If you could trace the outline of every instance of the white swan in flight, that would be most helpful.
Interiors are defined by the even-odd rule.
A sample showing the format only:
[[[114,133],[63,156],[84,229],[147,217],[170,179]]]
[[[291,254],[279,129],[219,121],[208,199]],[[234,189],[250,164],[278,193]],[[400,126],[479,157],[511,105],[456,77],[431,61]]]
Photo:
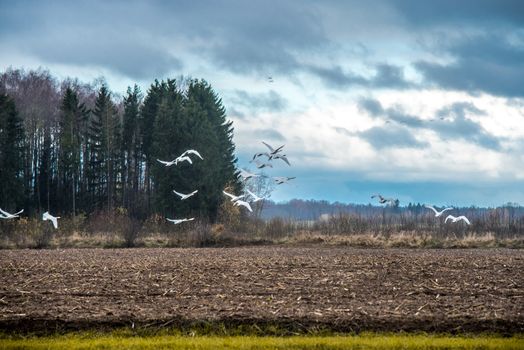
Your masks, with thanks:
[[[445,224],[448,220],[449,219],[451,219],[453,223],[457,222],[461,220],[462,220],[468,224],[469,225],[471,225],[470,221],[468,220],[466,216],[460,216],[456,217],[452,215],[448,215],[445,220]]]
[[[197,190],[196,190],[188,194],[186,194],[180,193],[174,190],[172,191],[179,196],[180,196],[181,200],[184,200],[194,195],[199,191]]]
[[[188,155],[189,154],[194,154],[198,156],[199,158],[203,159],[199,153],[195,150],[187,150],[178,157],[175,159],[171,161],[165,161],[158,159],[156,160],[167,167],[174,165],[178,165],[178,163],[185,161],[189,163],[189,164],[193,164],[192,160],[191,159]]]
[[[280,146],[276,148],[276,149],[272,147],[272,146],[267,143],[263,141],[262,142],[270,151],[269,155],[275,155],[281,151],[285,145]]]
[[[0,219],[10,219],[19,217],[19,213],[20,214],[24,211],[23,209],[20,211],[16,213],[12,214],[5,211],[0,208]]]
[[[262,176],[258,174],[254,174],[249,172],[242,169],[240,169],[240,176],[244,181],[254,177],[259,177]]]
[[[156,160],[167,167],[174,165],[176,165],[177,161],[176,159],[172,161],[165,161],[158,159]]]
[[[192,218],[175,219],[173,219],[165,218],[169,221],[175,224],[175,225],[180,224],[180,223],[194,220],[195,219],[194,217]]]
[[[246,189],[246,192],[253,198],[253,202],[257,202],[264,199],[264,198],[258,196],[252,192],[248,189]]]
[[[251,212],[253,211],[249,203],[245,201],[241,200],[236,200],[235,202],[234,200],[234,205],[237,206],[244,206],[246,208]]]
[[[227,196],[230,197],[232,202],[235,202],[244,197],[246,196],[244,195],[237,196],[232,194],[225,191],[222,192]]]
[[[194,164],[193,163],[190,157],[186,156],[181,156],[175,159],[177,165],[179,161],[180,162],[186,161],[190,164]]]
[[[256,161],[255,160],[255,159],[262,156],[266,156],[269,160],[271,157],[272,156],[268,153],[266,152],[258,152],[260,153],[255,153],[253,156],[252,160],[250,162]]]
[[[181,157],[177,157],[175,160],[171,161],[165,161],[158,159],[156,160],[167,167],[174,165],[178,165],[179,162],[187,161],[188,163],[192,164],[192,159],[187,156],[179,156]]]
[[[61,218],[60,217],[56,217],[51,215],[47,212],[44,212],[42,216],[42,220],[45,221],[50,220],[52,223],[55,229],[59,228],[58,227],[58,224],[57,219]]]
[[[257,168],[260,169],[267,167],[269,167],[273,168],[272,164],[268,163],[262,163],[256,159],[255,162]]]
[[[182,153],[180,157],[178,158],[186,156],[189,154],[193,154],[197,156],[202,160],[204,159],[200,154],[198,151],[191,149],[189,149]]]
[[[379,194],[375,194],[370,197],[372,198],[377,198],[378,196],[378,200],[380,204],[385,204],[388,206],[398,206],[398,199],[390,198],[386,198]]]
[[[433,206],[425,205],[424,206],[424,207],[430,209],[435,213],[435,217],[439,217],[446,211],[454,209],[455,208],[449,207],[444,209],[440,211],[437,211]]]
[[[275,155],[270,156],[269,160],[274,159],[280,159],[282,160],[290,166],[291,165],[286,155],[277,154]]]
[[[273,177],[274,180],[276,184],[280,185],[281,184],[287,183],[291,180],[297,178],[295,177]]]

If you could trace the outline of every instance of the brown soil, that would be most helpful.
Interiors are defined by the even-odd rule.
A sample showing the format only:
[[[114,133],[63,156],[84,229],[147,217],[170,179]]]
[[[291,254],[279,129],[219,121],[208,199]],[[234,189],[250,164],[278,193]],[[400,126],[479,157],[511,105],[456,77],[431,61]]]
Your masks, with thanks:
[[[134,325],[138,327],[163,326],[183,327],[200,322],[236,327],[246,325],[274,326],[300,332],[324,328],[333,331],[406,331],[465,332],[491,331],[507,334],[524,332],[524,252],[520,250],[427,250],[271,247],[176,249],[79,249],[57,250],[0,250],[0,330],[7,332],[48,331],[70,329],[103,328]]]

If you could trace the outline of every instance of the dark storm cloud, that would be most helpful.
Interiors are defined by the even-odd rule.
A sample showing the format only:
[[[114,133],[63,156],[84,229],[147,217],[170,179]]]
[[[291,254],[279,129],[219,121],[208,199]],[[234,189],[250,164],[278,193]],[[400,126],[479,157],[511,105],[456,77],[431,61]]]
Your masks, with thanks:
[[[459,1],[451,0],[429,1],[405,0],[395,0],[389,3],[403,20],[400,24],[415,33],[422,31],[427,32],[435,31],[425,38],[420,34],[421,42],[426,42],[424,48],[439,56],[453,57],[454,63],[442,64],[426,61],[414,62],[414,65],[425,78],[426,83],[443,89],[460,90],[472,93],[484,92],[495,95],[511,97],[524,97],[524,2],[517,0],[465,0]]]
[[[445,89],[464,90],[473,93],[481,92],[510,97],[524,97],[524,34],[515,37],[512,42],[511,38],[500,34],[485,34],[483,35],[463,38],[458,42],[452,43],[440,48],[443,53],[450,55],[456,60],[452,63],[445,65],[423,61],[419,61],[415,65],[429,83]]]
[[[386,64],[380,64],[376,66],[376,73],[374,77],[369,81],[370,87],[383,88],[393,88],[400,89],[412,87],[413,85],[404,78],[404,72],[402,67]]]
[[[410,25],[421,27],[458,23],[462,25],[466,24],[491,23],[495,24],[506,23],[513,25],[522,25],[524,22],[524,3],[520,0],[463,0],[459,1],[453,0],[425,1],[413,0],[394,0],[389,2],[405,19]]]
[[[266,93],[249,93],[246,91],[240,90],[236,90],[234,95],[231,99],[232,104],[240,105],[252,110],[266,111],[275,112],[279,112],[283,110],[287,107],[288,103],[286,99],[273,90]]]
[[[238,1],[232,7],[230,1],[227,9],[221,11],[227,16],[222,23],[215,23],[219,29],[220,36],[207,51],[211,58],[221,66],[233,71],[243,73],[290,74],[300,68],[297,59],[297,52],[307,51],[313,48],[320,49],[325,47],[329,41],[322,28],[320,15],[309,6],[302,6],[295,2],[280,1],[258,2],[252,2]]]
[[[496,137],[490,134],[479,124],[465,117],[467,112],[476,115],[485,115],[486,113],[475,106],[471,103],[464,102],[460,102],[445,107],[436,112],[437,118],[430,129],[438,133],[443,139],[462,139],[479,145],[487,149],[500,150],[501,146],[500,140]],[[445,118],[451,118],[450,121]]]
[[[385,112],[381,104],[378,100],[371,98],[361,98],[358,102],[358,108],[362,111],[366,112],[373,116],[379,116],[384,115]]]
[[[367,85],[367,80],[363,77],[350,72],[346,72],[339,66],[329,67],[329,68],[314,66],[309,67],[309,72],[319,77],[327,86],[332,87],[339,89],[345,88],[351,85]]]
[[[195,54],[212,64],[236,72],[270,75],[277,74],[290,74],[299,67],[295,59],[298,51],[324,47],[328,41],[320,23],[319,14],[310,6],[297,6],[296,2],[262,1],[224,1],[184,1],[168,2],[158,1],[70,2],[66,1],[48,2],[30,1],[0,2],[0,38],[48,64],[57,63],[67,63],[77,65],[95,65],[114,70],[134,78],[156,77],[181,68],[181,59],[177,54],[177,49],[184,53]]]
[[[148,29],[148,25],[154,28],[152,20],[147,24],[148,16],[141,16],[144,5],[139,3],[99,2],[45,2],[22,1],[9,4],[0,1],[0,39],[10,44],[16,40],[18,49],[24,53],[38,58],[45,64],[65,64],[103,68],[136,79],[161,78],[170,72],[180,73],[182,66],[181,60],[169,52],[161,43],[155,32]]]
[[[402,124],[409,127],[414,128],[421,128],[425,126],[426,122],[422,119],[418,117],[405,112],[399,106],[394,108],[388,108],[386,111],[387,115],[391,121]]]
[[[33,46],[33,52],[38,53],[39,57],[46,62],[51,63],[55,63],[72,64],[84,66],[100,66],[129,77],[141,80],[142,79],[164,78],[169,72],[174,72],[173,74],[181,73],[182,66],[182,62],[178,59],[158,48],[150,47],[147,44],[139,42],[121,42],[115,47],[114,41],[106,39],[97,40],[96,47],[86,47],[83,42],[73,41],[66,46],[57,46],[52,50],[48,50],[45,42],[41,42]]]
[[[390,108],[384,109],[378,100],[371,98],[361,98],[358,103],[359,109],[376,118],[382,118],[405,126],[409,128],[430,130],[438,134],[442,139],[447,140],[461,139],[468,142],[477,144],[487,149],[497,150],[501,150],[501,139],[488,133],[480,124],[468,118],[465,114],[480,115],[486,115],[485,111],[481,110],[471,103],[467,102],[461,102],[452,104],[439,109],[436,113],[434,118],[430,120],[426,120],[410,114],[403,112],[400,107]],[[389,138],[394,141],[396,135],[400,135],[398,131],[394,132],[391,128],[392,135],[382,135],[385,139]],[[378,132],[371,135],[374,136],[381,136]],[[413,141],[408,139],[408,144]]]
[[[392,108],[384,109],[379,101],[375,99],[371,98],[361,98],[358,102],[358,108],[362,111],[366,112],[374,117],[382,117],[391,122],[395,122],[410,127],[415,128],[419,128],[425,126],[425,121],[418,117],[410,114],[406,113],[398,106]]]
[[[403,89],[413,87],[414,85],[405,79],[403,69],[402,67],[386,64],[379,64],[374,67],[375,72],[373,76],[368,78],[352,72],[345,71],[339,66],[327,67],[311,66],[309,68],[309,72],[319,77],[327,87],[338,89],[343,89],[352,86],[360,86],[370,88],[384,88]]]
[[[395,125],[389,125],[387,126],[373,127],[364,131],[358,132],[353,132],[345,128],[339,127],[335,127],[334,130],[339,134],[350,137],[358,137],[363,139],[376,149],[391,148],[423,148],[429,145],[427,142],[421,142],[415,138],[408,128]]]
[[[485,111],[478,108],[472,103],[468,102],[457,102],[440,109],[435,113],[439,117],[444,118],[450,115],[454,115],[456,117],[464,119],[467,112],[477,115],[486,115]]]
[[[361,137],[375,148],[378,149],[398,147],[405,148],[423,148],[427,146],[427,142],[422,142],[416,139],[408,129],[402,127],[392,126],[388,126],[384,127],[373,127],[357,134]]]
[[[340,90],[350,87],[403,89],[419,87],[405,78],[404,69],[411,64],[425,77],[423,84],[442,88],[520,97],[524,96],[524,6],[521,1],[466,0],[462,1],[373,0],[365,3],[358,1],[247,1],[235,0],[199,1],[170,1],[0,1],[0,40],[4,48],[12,48],[47,65],[56,63],[104,68],[137,79],[151,79],[171,74],[190,73],[190,57],[197,56],[212,67],[242,74],[279,77],[305,72],[318,76],[327,87]],[[344,57],[365,61],[379,62],[376,57],[370,57],[374,47],[384,44],[396,47],[396,42],[387,42],[390,28],[397,28],[403,34],[395,39],[408,49],[453,58],[453,63],[444,65],[418,59],[401,65],[379,64],[371,67],[371,75],[364,75],[361,71],[348,69]],[[374,33],[369,37],[352,38],[351,31],[353,27]],[[345,20],[332,21],[334,14]],[[454,33],[440,37],[438,33]]]

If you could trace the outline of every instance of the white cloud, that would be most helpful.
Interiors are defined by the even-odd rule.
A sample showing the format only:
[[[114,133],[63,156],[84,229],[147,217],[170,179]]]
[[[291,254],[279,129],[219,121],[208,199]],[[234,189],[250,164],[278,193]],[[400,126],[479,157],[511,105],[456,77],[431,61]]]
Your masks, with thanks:
[[[474,178],[480,181],[510,180],[520,178],[524,172],[524,163],[515,161],[521,155],[516,155],[509,147],[519,138],[524,137],[522,126],[515,121],[522,117],[518,109],[508,105],[504,99],[485,95],[475,97],[462,93],[433,90],[421,91],[383,91],[376,93],[375,97],[383,103],[383,107],[402,106],[407,113],[418,116],[430,124],[437,111],[446,106],[467,101],[486,112],[485,115],[467,117],[479,122],[491,134],[498,137],[509,137],[501,150],[490,150],[464,139],[442,139],[439,134],[429,129],[410,129],[419,142],[427,142],[427,146],[420,149],[393,145],[388,148],[375,149],[357,133],[381,126],[387,130],[398,126],[389,124],[379,118],[372,118],[357,108],[356,100],[344,101],[341,96],[327,104],[327,108],[323,109],[315,106],[303,113],[282,115],[268,113],[235,123],[237,148],[247,152],[255,152],[260,149],[257,136],[252,130],[274,128],[284,135],[287,141],[286,150],[300,168],[306,168],[339,171],[358,172],[362,178],[389,181],[454,181]]]

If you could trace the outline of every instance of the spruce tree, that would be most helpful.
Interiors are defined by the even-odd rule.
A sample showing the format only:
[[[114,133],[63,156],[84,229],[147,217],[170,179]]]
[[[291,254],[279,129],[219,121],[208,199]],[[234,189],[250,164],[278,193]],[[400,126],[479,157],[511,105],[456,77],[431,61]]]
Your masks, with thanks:
[[[183,107],[183,95],[178,89],[175,80],[162,81],[162,97],[156,113],[153,131],[153,140],[151,150],[153,159],[172,160],[183,152],[188,143],[188,128],[184,120]],[[166,167],[155,160],[151,166],[151,171],[154,187],[154,202],[156,210],[164,215],[188,215],[192,199],[182,201],[174,194],[173,190],[184,193],[194,191],[194,180],[188,172],[193,167],[185,162],[175,166]]]
[[[117,169],[118,171],[117,157],[119,149],[119,144],[120,122],[114,105],[111,99],[111,94],[104,84],[100,89],[95,102],[95,108],[92,114],[89,136],[89,155],[90,171],[88,184],[93,197],[94,205],[98,207],[104,206],[109,210],[113,209],[116,195]]]
[[[216,220],[218,209],[223,200],[222,190],[227,186],[231,186],[240,193],[241,186],[238,180],[235,165],[237,160],[234,155],[233,130],[231,123],[227,122],[225,110],[220,99],[209,84],[203,80],[192,80],[189,84],[187,94],[187,107],[186,111],[195,126],[193,133],[196,143],[202,150],[205,161],[205,170],[201,175],[201,181],[203,185],[203,193],[199,197],[200,201],[199,206],[204,214],[212,221]]]
[[[121,156],[122,184],[122,205],[133,213],[135,213],[137,208],[138,190],[140,171],[140,140],[139,115],[140,101],[141,95],[140,90],[136,84],[132,90],[129,86],[124,101],[124,109],[122,131],[122,152]]]
[[[59,187],[60,195],[58,197],[63,199],[61,206],[62,210],[68,212],[72,211],[74,215],[76,211],[76,198],[78,187],[78,183],[80,172],[81,150],[81,139],[80,128],[81,124],[86,117],[86,109],[84,105],[79,103],[78,96],[72,89],[68,87],[65,92],[61,105],[60,126],[58,140],[59,138],[59,163],[60,183]]]
[[[144,163],[144,180],[145,200],[147,207],[146,209],[149,213],[151,209],[151,192],[152,188],[151,173],[151,168],[155,161],[154,157],[152,156],[154,127],[157,114],[164,92],[167,91],[167,85],[163,82],[160,84],[157,79],[151,86],[150,86],[141,109],[139,126],[140,128],[141,148],[141,152]]]
[[[50,210],[51,202],[51,196],[52,192],[51,188],[52,174],[52,165],[51,128],[48,126],[44,126],[44,133],[41,153],[39,163],[39,172],[38,182],[39,192],[40,196],[38,206],[40,208],[44,207],[46,210]]]
[[[5,210],[10,211],[17,210],[24,202],[24,192],[23,180],[24,164],[24,139],[25,139],[22,121],[18,116],[14,101],[8,96],[4,94],[0,94],[0,190],[0,207]]]

